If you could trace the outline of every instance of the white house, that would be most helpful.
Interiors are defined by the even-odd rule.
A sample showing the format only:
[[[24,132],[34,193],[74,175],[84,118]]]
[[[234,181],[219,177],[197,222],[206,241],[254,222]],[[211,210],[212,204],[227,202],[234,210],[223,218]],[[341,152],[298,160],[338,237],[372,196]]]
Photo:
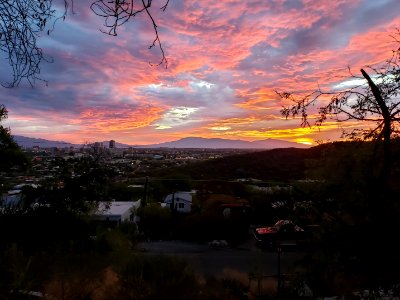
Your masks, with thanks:
[[[137,209],[140,208],[141,200],[136,201],[128,201],[124,202],[120,201],[104,202],[100,202],[97,211],[93,214],[93,219],[99,221],[107,221],[119,224],[124,221],[133,222],[135,223],[139,221],[139,217],[136,214]]]
[[[20,207],[22,204],[22,190],[24,186],[30,186],[35,189],[40,185],[28,183],[22,183],[16,185],[10,190],[6,194],[0,195],[0,207],[6,208],[4,207],[12,208],[10,207],[16,208]]]
[[[20,190],[11,190],[7,192],[9,193],[0,196],[0,207],[1,209],[12,208],[18,208],[21,206],[22,202],[22,195]]]
[[[184,213],[190,213],[191,211],[192,200],[192,196],[191,192],[176,192],[171,194],[170,194],[165,197],[164,202],[165,206],[176,209],[176,211]]]

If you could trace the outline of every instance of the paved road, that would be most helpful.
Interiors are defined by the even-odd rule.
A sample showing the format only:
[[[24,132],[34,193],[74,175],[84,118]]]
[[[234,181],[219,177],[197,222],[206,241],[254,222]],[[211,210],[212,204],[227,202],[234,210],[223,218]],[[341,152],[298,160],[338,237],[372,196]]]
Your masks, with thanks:
[[[250,272],[262,273],[264,275],[276,275],[278,271],[278,254],[275,252],[265,252],[255,247],[253,241],[250,240],[246,243],[235,248],[229,247],[214,248],[204,244],[187,243],[176,241],[156,241],[140,243],[138,247],[143,250],[146,255],[167,255],[176,256],[187,260],[193,267],[196,271],[205,276],[219,276],[228,273],[237,273],[247,277]],[[301,258],[302,254],[294,252],[283,252],[280,257],[281,269],[281,273],[286,273],[291,272],[289,268],[297,259]]]

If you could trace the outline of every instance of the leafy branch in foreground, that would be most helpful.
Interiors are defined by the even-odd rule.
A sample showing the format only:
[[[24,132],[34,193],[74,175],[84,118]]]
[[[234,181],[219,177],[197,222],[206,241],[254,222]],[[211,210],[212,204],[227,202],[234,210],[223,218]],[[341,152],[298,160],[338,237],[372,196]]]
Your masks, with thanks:
[[[368,66],[360,70],[362,76],[356,76],[349,70],[351,82],[357,82],[349,88],[340,90],[334,88],[326,91],[320,88],[310,93],[298,96],[289,92],[276,92],[282,99],[289,100],[294,104],[281,110],[282,115],[287,118],[292,117],[301,117],[301,122],[302,126],[310,126],[312,125],[321,126],[328,121],[342,122],[355,121],[371,125],[368,129],[357,128],[349,132],[344,132],[345,137],[358,140],[375,140],[383,143],[384,160],[382,172],[387,173],[390,168],[391,159],[390,146],[391,140],[395,137],[399,136],[400,108],[400,48],[392,51],[392,56],[380,66]],[[309,113],[313,106],[320,104],[316,116],[311,117],[316,123],[310,124],[310,117]],[[393,37],[396,43],[399,44],[400,31],[398,30]]]
[[[354,291],[365,291],[375,296],[382,292],[398,292],[397,287],[400,278],[399,265],[399,247],[391,240],[399,226],[399,204],[397,200],[399,191],[399,153],[400,89],[400,32],[398,29],[393,37],[397,47],[387,60],[379,64],[362,68],[356,76],[349,68],[349,75],[338,85],[324,89],[320,87],[314,91],[297,94],[286,92],[277,92],[289,105],[281,110],[282,115],[287,118],[293,117],[301,119],[302,126],[322,126],[331,121],[358,127],[344,134],[345,136],[363,142],[341,143],[334,143],[321,146],[324,150],[320,159],[310,163],[310,174],[319,180],[301,187],[308,200],[307,212],[311,218],[321,224],[321,232],[317,238],[318,247],[313,250],[304,262],[307,270],[304,276],[316,293],[336,295],[355,295]],[[345,286],[337,283],[347,282]],[[374,141],[366,144],[362,141]],[[305,215],[303,210],[301,217]]]

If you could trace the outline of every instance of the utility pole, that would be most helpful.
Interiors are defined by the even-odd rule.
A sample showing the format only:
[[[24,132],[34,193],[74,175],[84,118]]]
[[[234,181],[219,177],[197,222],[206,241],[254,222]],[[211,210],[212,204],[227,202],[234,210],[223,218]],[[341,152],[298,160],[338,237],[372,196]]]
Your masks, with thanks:
[[[143,201],[142,206],[145,206],[147,203],[148,186],[148,177],[147,175],[145,181],[144,190]]]
[[[171,211],[174,211],[175,207],[175,189],[172,194],[171,205]]]
[[[277,293],[278,299],[279,299],[281,292],[282,283],[281,280],[281,253],[282,251],[281,244],[278,240],[277,245],[277,257],[278,261],[277,268]]]

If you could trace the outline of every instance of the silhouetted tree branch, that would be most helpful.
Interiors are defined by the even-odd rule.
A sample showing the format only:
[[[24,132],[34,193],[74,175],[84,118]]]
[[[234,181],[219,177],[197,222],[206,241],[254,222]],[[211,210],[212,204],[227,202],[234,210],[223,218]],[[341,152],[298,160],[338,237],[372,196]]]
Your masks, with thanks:
[[[310,172],[319,180],[305,188],[305,194],[310,203],[308,210],[313,219],[318,221],[323,229],[317,238],[317,246],[303,263],[310,272],[304,276],[314,291],[339,295],[360,290],[370,290],[372,295],[379,290],[389,290],[399,282],[399,248],[392,240],[399,225],[399,207],[398,196],[399,176],[398,169],[399,145],[396,139],[399,135],[400,105],[400,31],[396,31],[394,38],[396,48],[389,59],[378,65],[365,67],[360,70],[360,75],[354,75],[349,68],[349,75],[344,81],[348,86],[341,85],[324,89],[320,87],[313,91],[303,93],[277,92],[280,97],[291,104],[280,111],[285,118],[298,117],[303,126],[321,126],[329,121],[342,122],[357,122],[361,127],[344,134],[348,138],[363,141],[374,141],[374,143],[337,143],[322,145],[320,149],[324,149],[320,158],[311,163]],[[330,278],[341,278],[340,282],[350,283],[346,289],[337,290],[338,284],[331,285],[332,280],[326,280]],[[369,242],[372,236],[374,241],[373,245]]]
[[[73,0],[64,0],[64,9],[61,14],[57,14],[53,0],[2,0],[0,3],[0,51],[5,54],[12,71],[12,79],[8,82],[2,82],[1,85],[5,87],[11,87],[18,86],[22,79],[26,79],[32,86],[36,80],[44,80],[39,77],[40,71],[40,65],[43,60],[48,61],[52,60],[45,57],[42,49],[38,45],[38,40],[43,32],[50,34],[54,27],[57,20],[66,18],[69,7],[73,7]],[[91,4],[90,8],[97,15],[104,18],[104,24],[105,30],[101,30],[102,32],[113,36],[117,36],[117,29],[139,14],[144,13],[149,17],[153,26],[155,34],[155,38],[149,48],[153,48],[157,45],[160,49],[162,58],[158,64],[149,64],[157,66],[164,64],[167,69],[167,61],[157,28],[158,27],[149,9],[152,4],[152,0],[97,0]],[[169,0],[160,8],[164,12],[169,4]],[[52,26],[49,26],[52,21]]]
[[[106,29],[100,31],[109,35],[116,36],[118,27],[122,26],[132,18],[140,14],[145,12],[151,21],[155,34],[155,38],[149,48],[150,49],[158,45],[162,55],[161,61],[155,65],[158,66],[164,64],[167,69],[168,62],[165,56],[161,41],[158,32],[158,27],[149,9],[152,4],[152,0],[142,0],[138,1],[132,0],[114,0],[110,1],[106,0],[97,0],[91,4],[91,10],[98,16],[104,18],[104,22],[103,24]],[[164,12],[169,4],[169,0],[167,0],[165,4],[161,8]],[[153,67],[154,64],[150,63]]]
[[[353,139],[364,140],[374,140],[383,142],[384,154],[384,160],[382,172],[388,174],[391,161],[390,147],[391,139],[399,135],[400,105],[400,48],[394,50],[392,56],[379,67],[373,66],[368,66],[360,71],[362,76],[356,76],[350,72],[350,79],[355,79],[359,84],[346,89],[340,90],[333,89],[325,91],[320,88],[307,94],[299,96],[289,92],[276,92],[283,99],[289,100],[295,104],[281,110],[282,115],[287,118],[292,117],[301,117],[301,122],[302,126],[311,126],[311,125],[322,126],[327,120],[333,120],[337,122],[356,121],[361,121],[372,125],[367,129],[355,129],[350,132],[344,132],[345,136]],[[312,107],[319,106],[317,115],[312,117],[315,123],[310,125],[310,119],[309,113]],[[400,30],[393,37],[396,43],[399,43]]]
[[[48,22],[54,15],[55,11],[52,7],[52,1],[34,0],[36,1],[24,0],[6,0],[0,2],[0,50],[6,53],[9,65],[11,66],[13,75],[11,82],[1,84],[6,87],[12,87],[19,84],[22,79],[26,78],[30,84],[36,79],[38,79],[37,75],[41,72],[39,65],[44,58],[42,50],[37,44],[37,39],[39,35],[45,28]]]

